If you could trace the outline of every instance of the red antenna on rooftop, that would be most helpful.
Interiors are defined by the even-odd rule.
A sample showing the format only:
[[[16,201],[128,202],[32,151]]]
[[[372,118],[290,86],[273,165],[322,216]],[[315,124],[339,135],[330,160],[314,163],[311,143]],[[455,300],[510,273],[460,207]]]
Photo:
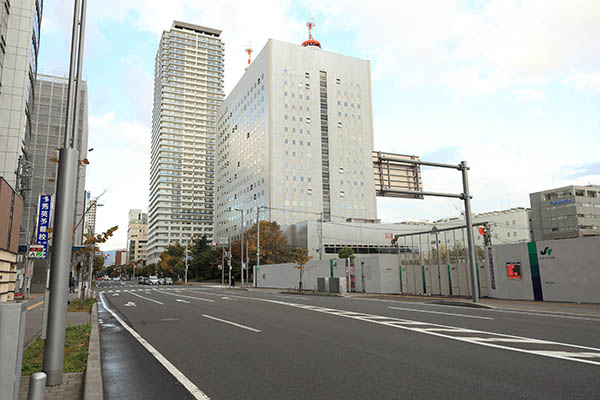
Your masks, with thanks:
[[[321,48],[321,45],[319,41],[313,39],[312,32],[312,28],[316,26],[312,18],[306,23],[306,25],[309,29],[309,39],[303,42],[302,45],[304,47],[312,46],[316,47]]]
[[[253,51],[250,44],[248,44],[244,51],[248,54],[248,63],[245,69],[247,71],[251,63],[251,54]]]

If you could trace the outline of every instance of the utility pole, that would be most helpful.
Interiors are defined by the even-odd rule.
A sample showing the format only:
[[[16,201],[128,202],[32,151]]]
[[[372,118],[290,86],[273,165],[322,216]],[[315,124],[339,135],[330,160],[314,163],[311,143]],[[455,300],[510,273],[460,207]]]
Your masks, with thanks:
[[[86,0],[75,0],[74,5],[68,91],[65,130],[64,146],[59,152],[59,162],[56,186],[55,218],[54,222],[53,247],[51,261],[52,271],[50,277],[50,294],[48,304],[48,318],[47,337],[44,348],[43,371],[47,376],[46,386],[54,386],[61,384],[63,380],[64,348],[65,341],[69,270],[71,257],[71,234],[72,230],[75,204],[77,169],[79,154],[74,145],[76,127],[74,123],[77,118],[75,112],[79,93],[73,90],[74,79],[81,76],[86,16]],[[79,82],[75,82],[75,88],[79,87]]]
[[[253,276],[254,284],[255,288],[257,285],[257,279],[256,275],[258,272],[259,267],[260,263],[260,210],[262,206],[258,206],[257,209],[257,241],[256,264]]]
[[[222,250],[222,262],[221,266],[222,276],[222,286],[224,286],[224,279],[225,261],[225,247],[223,247]]]
[[[319,255],[319,260],[322,260],[323,246],[322,240],[323,232],[323,214],[321,211],[320,215],[318,231],[319,245],[319,251],[318,249]]]
[[[229,282],[228,286],[231,287],[232,279],[232,265],[231,260],[232,256],[231,249],[231,237],[229,237],[228,240],[228,258],[229,276]]]
[[[240,287],[243,288],[244,284],[243,272],[244,268],[244,210],[242,209],[235,209],[236,211],[240,211],[241,213],[241,226],[240,247],[240,262],[241,266]]]
[[[184,281],[187,286],[188,280],[188,245],[189,239],[187,242],[186,240],[185,255],[185,276]]]
[[[246,239],[246,264],[245,262],[246,269],[245,267],[246,275],[246,285],[248,285],[249,275],[249,254],[248,250],[249,246],[249,241],[250,240]]]
[[[471,285],[473,297],[473,302],[478,303],[479,301],[479,290],[477,276],[477,268],[476,263],[474,241],[472,229],[472,219],[468,178],[468,167],[466,161],[462,161],[460,165],[461,166],[463,185],[463,191],[465,207],[465,212],[466,226],[468,245],[468,253],[471,272]]]

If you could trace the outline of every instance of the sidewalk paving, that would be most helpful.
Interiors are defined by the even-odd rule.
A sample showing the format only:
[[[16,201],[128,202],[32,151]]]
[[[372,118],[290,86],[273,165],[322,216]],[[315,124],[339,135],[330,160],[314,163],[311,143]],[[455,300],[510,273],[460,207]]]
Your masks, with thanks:
[[[84,388],[85,372],[63,374],[63,384],[52,387],[46,387],[45,400],[78,400],[83,398],[84,392]],[[31,310],[36,310],[36,314],[28,312],[25,339],[26,347],[40,334],[42,327],[42,321],[41,314],[38,309],[42,310],[46,303]],[[91,314],[87,312],[67,312],[67,326],[77,326],[89,324],[91,320]],[[20,381],[19,400],[26,400],[28,395],[29,381],[31,376],[22,376]],[[69,293],[69,300],[72,301],[78,298],[77,293]],[[33,305],[45,299],[38,298],[29,302]]]
[[[63,382],[61,385],[52,387],[46,387],[45,400],[78,400],[82,399],[85,373],[65,373],[63,376]],[[21,377],[19,396],[19,400],[27,400],[29,384],[29,376],[25,377]]]

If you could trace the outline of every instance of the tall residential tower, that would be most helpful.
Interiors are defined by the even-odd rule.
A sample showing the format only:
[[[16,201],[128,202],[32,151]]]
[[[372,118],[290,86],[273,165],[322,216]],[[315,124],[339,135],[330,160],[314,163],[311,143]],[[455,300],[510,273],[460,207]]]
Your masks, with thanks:
[[[192,234],[202,234],[212,239],[213,223],[215,164],[215,129],[218,110],[223,100],[224,46],[220,39],[220,30],[174,21],[171,28],[163,32],[156,57],[151,154],[151,163],[148,220],[148,263],[156,263],[162,250],[171,243],[187,241]]]
[[[249,226],[256,220],[258,207],[265,207],[260,217],[285,225],[307,220],[344,221],[348,218],[376,219],[376,204],[372,162],[373,138],[371,99],[370,62],[321,50],[318,42],[311,38],[301,46],[270,39],[221,106],[217,123],[217,204],[215,210],[215,236],[218,241],[239,234],[241,214],[238,210],[244,210],[246,216],[244,225]]]

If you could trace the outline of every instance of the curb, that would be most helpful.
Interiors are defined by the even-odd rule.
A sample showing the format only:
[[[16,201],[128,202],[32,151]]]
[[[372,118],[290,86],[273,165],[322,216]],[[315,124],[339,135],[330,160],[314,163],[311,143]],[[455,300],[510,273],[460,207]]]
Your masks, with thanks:
[[[457,301],[438,300],[436,301],[428,301],[423,303],[426,303],[444,305],[462,307],[472,308],[495,309],[496,307],[479,303],[477,303]]]
[[[102,370],[100,352],[100,347],[98,321],[97,303],[94,303],[92,307],[91,318],[91,329],[88,350],[87,366],[86,368],[84,384],[84,393],[83,398],[86,400],[103,400],[103,393]]]

